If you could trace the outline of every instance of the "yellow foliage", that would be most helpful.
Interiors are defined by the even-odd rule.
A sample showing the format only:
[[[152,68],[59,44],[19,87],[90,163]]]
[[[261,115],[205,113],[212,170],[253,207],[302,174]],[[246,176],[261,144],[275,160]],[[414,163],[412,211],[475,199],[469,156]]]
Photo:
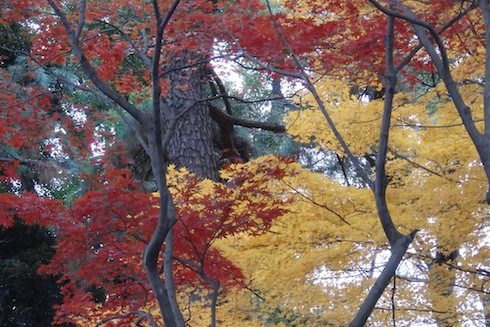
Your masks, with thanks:
[[[478,245],[485,233],[488,208],[484,201],[487,181],[476,152],[451,101],[447,97],[443,86],[437,86],[420,95],[398,92],[395,98],[390,134],[389,155],[386,165],[388,179],[387,200],[392,219],[402,233],[420,230],[409,250],[409,258],[400,267],[398,272],[403,278],[396,281],[397,318],[401,321],[420,321],[431,316],[425,309],[429,307],[442,312],[432,319],[444,319],[454,325],[463,318],[460,310],[455,308],[471,291],[450,292],[455,282],[463,288],[482,284],[470,274],[458,273],[453,263],[473,273],[480,264],[488,263],[488,249]],[[276,221],[270,233],[255,238],[239,235],[219,242],[220,248],[241,267],[250,280],[248,295],[229,295],[229,301],[237,304],[234,319],[253,319],[258,325],[265,320],[260,311],[273,312],[285,319],[288,314],[295,317],[294,326],[347,325],[388,257],[386,240],[377,217],[370,189],[344,185],[319,173],[303,170],[285,182],[295,199],[290,206],[291,213]],[[383,101],[363,101],[351,96],[349,87],[343,80],[327,77],[315,83],[329,113],[354,154],[361,157],[376,152]],[[305,94],[301,100],[308,108],[290,112],[286,119],[289,131],[297,141],[346,156],[310,95]],[[482,108],[481,85],[466,83],[462,77],[461,93],[474,108]],[[455,72],[468,79],[481,74],[481,67],[473,60],[459,65]],[[453,262],[434,264],[436,251],[447,255],[456,249],[467,249]],[[372,318],[376,325],[388,325],[390,316],[381,310],[374,312]],[[388,293],[377,306],[390,311],[391,302]],[[476,314],[475,309],[464,307],[466,318]],[[483,113],[476,111],[475,120],[481,119]]]

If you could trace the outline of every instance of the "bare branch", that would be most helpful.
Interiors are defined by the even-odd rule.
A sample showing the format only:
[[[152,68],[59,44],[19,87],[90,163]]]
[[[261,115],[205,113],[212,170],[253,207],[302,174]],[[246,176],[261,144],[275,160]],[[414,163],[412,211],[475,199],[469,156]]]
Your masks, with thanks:
[[[296,188],[292,185],[288,183],[283,180],[282,182],[297,194],[301,196],[303,198],[308,202],[314,205],[324,209],[326,210],[335,216],[339,219],[344,223],[350,226],[352,225],[339,213],[332,209],[328,206],[325,204],[318,203],[318,202],[304,194],[302,191]]]
[[[392,124],[393,127],[408,127],[424,129],[433,129],[446,128],[459,127],[464,125],[463,123],[459,123],[443,125],[429,125],[413,124],[409,124],[401,123],[399,124]],[[476,119],[472,121],[475,123],[485,121],[482,119]]]
[[[385,233],[392,247],[402,235],[399,233],[394,225],[387,206],[386,197],[387,178],[386,173],[386,164],[389,136],[390,123],[396,84],[397,80],[394,68],[393,55],[394,50],[393,46],[394,42],[394,17],[389,16],[387,30],[385,39],[386,47],[386,61],[385,84],[385,94],[383,114],[380,131],[379,141],[376,162],[376,175],[374,183],[374,191],[377,211]]]
[[[489,5],[487,0],[480,0],[480,6],[482,11],[485,24],[485,38],[488,42],[485,42],[485,76],[484,78],[485,82],[483,94],[484,111],[485,131],[484,130],[485,135],[490,135],[490,72],[490,16],[490,12]]]
[[[265,70],[289,77],[302,80],[306,82],[305,80],[305,76],[302,74],[294,73],[296,72],[287,71],[280,69],[272,67],[266,64],[247,53],[246,51],[242,50],[242,54],[244,58],[246,58]]]
[[[449,180],[454,181],[451,179],[449,179],[441,174],[422,165],[415,162],[407,157],[400,154],[394,150],[390,148],[390,152],[393,153],[394,157],[397,158],[401,159],[406,161],[415,167],[422,169],[429,173],[437,176],[442,178],[446,178]]]
[[[85,24],[86,2],[86,0],[80,0],[79,19],[76,31],[75,32],[75,38],[79,39],[81,35],[83,28]]]
[[[158,327],[151,314],[143,311],[137,310],[138,311],[133,311],[123,314],[121,314],[102,319],[93,327],[97,327],[102,326],[102,325],[111,321],[129,317],[130,316],[136,315],[141,317],[142,319],[146,319],[150,325],[152,327]]]
[[[284,133],[286,130],[285,126],[276,124],[273,124],[265,122],[253,121],[232,116],[224,112],[213,105],[209,104],[210,113],[212,118],[216,120],[224,121],[230,124],[250,128],[256,128],[270,131],[276,133]]]
[[[219,77],[214,70],[215,69],[210,68],[210,73],[213,79],[216,83],[217,84],[225,106],[227,114],[232,115],[231,105],[230,100],[230,98],[223,83]],[[214,94],[218,96],[218,93]]]

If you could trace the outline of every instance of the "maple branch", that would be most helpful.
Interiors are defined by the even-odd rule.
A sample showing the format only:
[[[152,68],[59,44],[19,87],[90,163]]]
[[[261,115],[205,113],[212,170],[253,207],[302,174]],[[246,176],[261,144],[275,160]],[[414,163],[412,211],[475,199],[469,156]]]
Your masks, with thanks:
[[[486,38],[485,47],[485,63],[484,86],[483,97],[484,119],[485,123],[484,128],[484,135],[490,135],[490,43],[490,12],[489,5],[487,0],[480,0],[480,6],[482,11],[485,24],[485,40]]]
[[[248,59],[259,66],[265,70],[285,76],[301,80],[307,82],[305,79],[307,77],[301,73],[301,74],[272,67],[254,57],[249,54],[244,50],[242,50],[242,54],[244,58]]]
[[[441,27],[439,31],[436,31],[436,34],[441,34],[460,20],[464,17],[471,11],[477,8],[478,6],[475,1],[467,8],[451,19]],[[423,48],[423,44],[420,44],[412,50],[409,54],[396,65],[395,71],[400,72],[403,67],[407,65],[419,50]],[[389,9],[385,8],[378,2],[374,0],[369,1],[377,8],[384,13],[388,15]]]
[[[441,58],[440,58],[445,69],[449,70],[449,63],[445,47],[440,35],[436,29],[430,24],[417,18],[410,9],[406,6],[397,1],[393,1],[393,8],[399,7],[407,12],[406,14],[401,12],[389,9],[383,6],[378,2],[374,0],[369,0],[369,2],[375,6],[379,10],[389,16],[393,17],[400,18],[409,22],[414,26],[423,27],[429,31],[438,46],[439,50],[441,54]]]
[[[214,121],[222,121],[226,123],[240,126],[250,128],[256,128],[265,130],[270,131],[276,133],[284,133],[286,130],[285,126],[281,125],[264,122],[248,120],[246,119],[235,117],[231,115],[224,112],[218,108],[210,104],[209,103],[210,114]]]
[[[131,130],[135,136],[139,143],[147,154],[150,152],[149,146],[143,137],[138,127],[131,119],[127,117],[121,109],[111,101],[111,106],[116,112],[119,116]]]
[[[415,167],[422,169],[431,174],[433,174],[439,177],[444,178],[448,178],[441,174],[424,166],[413,161],[407,157],[400,154],[396,151],[392,149],[389,149],[392,154],[393,154],[395,158],[398,158],[406,161]],[[447,179],[452,181],[454,181],[451,179]]]
[[[404,14],[383,7],[379,3],[374,0],[368,0],[385,14],[403,19],[411,23],[422,46],[424,47],[431,58],[438,72],[445,84],[448,91],[468,133],[480,152],[483,141],[480,133],[476,127],[473,121],[470,108],[465,103],[451,74],[445,47],[438,31],[431,25],[418,19],[412,11],[406,6],[398,2],[395,2],[408,13]],[[436,42],[439,52],[435,48],[425,31],[424,28],[428,30]],[[482,158],[482,161],[487,161]]]
[[[393,326],[396,327],[396,305],[395,301],[396,287],[396,283],[397,277],[396,274],[393,278],[393,285],[391,295],[390,301],[391,299],[391,304],[392,318]]]
[[[349,180],[346,169],[345,168],[345,158],[343,158],[338,154],[336,154],[337,161],[340,167],[344,178],[347,185],[347,186],[351,186]]]
[[[392,124],[393,127],[411,127],[425,129],[435,129],[446,128],[459,127],[464,125],[463,121],[462,123],[458,123],[443,125],[430,125],[412,124],[408,124],[404,123],[398,124]],[[474,119],[473,122],[475,123],[482,122],[485,120],[483,119]]]
[[[363,302],[356,316],[349,325],[349,327],[360,327],[364,326],[372,311],[373,311],[378,300],[380,298],[386,287],[389,284],[406,252],[417,231],[416,229],[409,234],[398,239],[392,247],[390,257],[387,263],[371,288],[367,296]]]
[[[77,27],[75,31],[75,36],[78,40],[80,38],[85,22],[86,16],[85,18],[86,10],[86,0],[80,0],[79,19]]]
[[[115,102],[104,94],[98,91],[82,85],[78,84],[63,76],[54,72],[47,66],[37,61],[33,57],[33,60],[42,67],[52,76],[63,83],[81,91],[93,94],[100,99],[104,99],[107,105],[113,109],[121,118],[134,134],[138,141],[145,151],[147,153],[149,153],[148,143],[145,141],[138,128],[133,121],[129,119]]]
[[[394,67],[393,53],[394,35],[394,26],[395,18],[388,15],[388,22],[387,31],[385,39],[386,47],[386,56],[385,89],[385,95],[383,112],[375,167],[376,171],[375,173],[374,190],[376,205],[379,217],[385,233],[392,247],[398,239],[402,237],[402,234],[398,232],[394,225],[387,206],[386,197],[386,190],[388,183],[386,173],[386,162],[388,147],[390,124],[397,79]]]
[[[138,55],[144,62],[149,70],[151,70],[152,64],[151,60],[149,58],[146,54],[146,52],[141,50],[133,41],[127,34],[118,27],[111,23],[104,20],[96,20],[101,23],[109,26],[119,33],[131,46]]]
[[[334,210],[329,207],[325,204],[318,203],[318,202],[304,194],[301,190],[299,190],[292,185],[283,180],[282,179],[282,183],[283,183],[296,193],[300,195],[300,197],[304,198],[304,199],[312,204],[324,209],[334,215],[347,225],[351,226],[351,224],[341,215]]]
[[[297,73],[286,75],[287,76],[298,78],[305,82],[307,88],[313,96],[334,135],[345,152],[353,164],[356,170],[361,177],[362,181],[372,189],[374,190],[374,185],[372,181],[362,168],[362,166],[358,159],[354,155],[337,128],[326,108],[322,100],[300,61],[295,54],[287,40],[278,25],[271,10],[270,2],[266,0],[268,11],[275,29],[284,45],[290,54],[293,60],[300,71],[299,75]],[[272,71],[281,74],[282,70],[270,70]],[[264,67],[267,68],[266,64]]]
[[[175,0],[163,19],[162,17],[157,0],[152,0],[156,24],[155,47],[151,65],[152,97],[153,118],[148,127],[148,141],[150,152],[149,154],[153,173],[157,184],[157,188],[160,195],[159,201],[160,207],[157,225],[145,250],[143,260],[149,281],[154,291],[166,326],[184,327],[184,320],[176,299],[172,270],[172,250],[173,242],[172,229],[176,219],[176,213],[171,194],[168,188],[166,177],[167,167],[164,158],[164,148],[163,140],[169,138],[174,129],[174,125],[166,129],[164,137],[162,139],[161,104],[161,97],[162,89],[160,83],[159,70],[162,47],[163,32],[181,0]],[[160,252],[165,241],[170,242],[169,247],[164,253],[164,267],[165,283],[161,280],[157,266]]]
[[[159,74],[161,78],[173,72],[195,67],[197,66],[201,66],[203,64],[208,64],[212,61],[216,59],[227,59],[231,61],[235,61],[239,58],[243,57],[242,55],[232,56],[228,54],[224,55],[219,55],[211,57],[207,57],[206,59],[200,60],[196,60],[191,63],[177,66],[172,66],[171,68],[167,68]]]
[[[45,95],[52,94],[56,93],[58,91],[52,90],[46,90],[48,91],[43,91],[33,95],[29,97],[22,101],[16,102],[6,107],[6,109],[10,109],[24,104],[28,103],[37,98]]]
[[[151,314],[140,310],[135,310],[137,311],[133,311],[123,314],[121,314],[102,319],[93,327],[98,327],[113,320],[115,320],[129,317],[130,316],[137,315],[141,317],[140,320],[142,320],[146,319],[150,325],[152,327],[158,327]],[[139,323],[136,324],[139,325]]]
[[[163,256],[164,260],[163,264],[164,268],[165,285],[167,289],[170,302],[173,313],[175,317],[175,322],[177,326],[184,326],[183,317],[181,313],[177,303],[176,292],[176,288],[174,280],[173,271],[173,264],[174,242],[174,230],[172,227],[167,234],[165,240],[165,248]],[[175,208],[172,201],[170,207],[170,219],[176,219],[175,215],[176,213]]]
[[[391,254],[387,264],[373,285],[354,318],[349,325],[349,327],[359,327],[364,326],[375,307],[377,302],[390,282],[414,237],[418,230],[414,230],[408,235],[403,235],[396,228],[391,217],[386,200],[386,189],[387,185],[386,166],[391,115],[393,108],[393,103],[397,78],[397,73],[394,66],[394,38],[395,16],[388,16],[387,28],[385,38],[385,45],[386,69],[384,82],[385,88],[385,96],[383,112],[378,148],[378,154],[376,160],[376,175],[374,183],[374,194],[378,216],[382,225],[384,232],[388,239],[391,247]]]
[[[414,28],[420,41],[424,46],[424,47],[431,58],[445,84],[448,91],[459,113],[465,127],[471,138],[479,144],[481,139],[480,134],[473,121],[470,108],[465,103],[460,93],[456,84],[451,75],[449,68],[441,60],[436,50],[430,41],[425,32],[420,26],[414,24]]]
[[[438,47],[437,51],[426,33],[425,25],[419,24],[420,20],[416,18],[414,13],[407,7],[398,3],[401,6],[408,12],[409,17],[402,17],[408,21],[411,22],[417,36],[431,58],[456,108],[466,130],[478,152],[481,161],[488,181],[490,183],[490,94],[490,89],[487,84],[490,84],[490,71],[488,59],[490,58],[487,50],[486,57],[487,61],[485,71],[484,108],[484,120],[485,122],[484,133],[481,133],[477,128],[472,117],[472,111],[466,104],[451,73],[447,60],[447,56],[444,45],[438,41],[440,38],[437,32],[430,28],[429,31],[436,40]],[[486,26],[487,44],[490,36],[490,15],[487,1],[482,0],[481,5]],[[490,205],[490,184],[487,188],[486,201]]]
[[[64,13],[53,0],[47,0],[50,5],[60,19],[63,26],[67,33],[70,45],[81,65],[84,72],[99,90],[119,105],[131,115],[143,125],[145,121],[141,112],[129,102],[126,98],[116,91],[108,86],[100,77],[86,56],[75,33],[71,27],[69,21]]]

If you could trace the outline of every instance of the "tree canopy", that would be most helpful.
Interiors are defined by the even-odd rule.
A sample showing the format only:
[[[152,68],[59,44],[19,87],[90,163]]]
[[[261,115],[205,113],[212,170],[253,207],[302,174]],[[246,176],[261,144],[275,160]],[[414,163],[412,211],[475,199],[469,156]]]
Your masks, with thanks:
[[[1,170],[0,225],[6,232],[15,230],[18,218],[34,226],[49,226],[56,243],[52,261],[42,261],[37,274],[58,278],[64,300],[57,306],[53,324],[176,326],[388,326],[486,326],[490,324],[488,215],[490,170],[490,88],[490,9],[488,1],[267,1],[157,1],[24,0],[3,2],[0,12],[0,84],[0,166]]]

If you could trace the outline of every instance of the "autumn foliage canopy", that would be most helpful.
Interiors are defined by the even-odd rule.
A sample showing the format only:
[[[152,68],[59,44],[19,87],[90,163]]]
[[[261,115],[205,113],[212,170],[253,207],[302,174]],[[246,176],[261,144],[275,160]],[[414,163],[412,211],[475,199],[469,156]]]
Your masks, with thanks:
[[[187,325],[268,326],[361,326],[368,320],[374,326],[431,322],[439,326],[488,325],[490,314],[488,244],[488,188],[490,177],[490,61],[486,46],[490,40],[490,10],[487,1],[264,1],[248,0],[226,1],[96,1],[18,0],[1,2],[0,31],[7,36],[0,46],[0,227],[9,228],[17,219],[51,228],[56,236],[56,254],[38,273],[57,275],[64,300],[56,309],[55,324],[71,323],[83,326],[140,323],[156,326],[183,315]],[[222,161],[215,179],[196,175],[193,169],[167,163],[169,139],[182,131],[174,126],[204,102],[206,111],[216,109],[217,100],[221,101],[221,136],[234,133],[234,127],[270,128],[244,119],[284,111],[281,119],[295,145],[289,156],[271,155]],[[219,69],[228,86],[255,73],[262,76],[261,88],[269,90],[268,81],[282,81],[282,90],[265,99],[251,98],[252,88],[230,93],[214,71]],[[155,263],[161,284],[170,294],[171,313],[164,313],[145,258],[159,228],[164,230]],[[231,101],[251,106],[238,117],[233,116]],[[223,157],[228,150],[216,140],[212,156]],[[134,155],[127,133],[146,155]],[[205,98],[188,98],[197,88]],[[224,132],[224,120],[232,126]],[[147,161],[149,169],[139,169]]]

